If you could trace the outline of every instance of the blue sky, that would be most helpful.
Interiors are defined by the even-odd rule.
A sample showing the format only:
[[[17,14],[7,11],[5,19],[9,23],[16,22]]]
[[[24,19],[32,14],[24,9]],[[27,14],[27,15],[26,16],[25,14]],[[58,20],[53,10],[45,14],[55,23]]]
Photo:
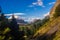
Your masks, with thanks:
[[[0,0],[0,5],[2,8],[3,13],[8,14],[15,13],[13,14],[18,13],[16,14],[20,13],[20,15],[26,15],[23,17],[27,18],[31,18],[29,19],[34,18],[41,18],[41,19],[48,14],[56,1],[57,0]]]

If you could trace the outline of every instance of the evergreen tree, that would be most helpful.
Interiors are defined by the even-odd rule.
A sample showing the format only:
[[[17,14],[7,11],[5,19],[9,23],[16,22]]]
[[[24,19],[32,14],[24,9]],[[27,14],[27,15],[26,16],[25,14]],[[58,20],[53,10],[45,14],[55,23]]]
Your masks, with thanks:
[[[49,21],[50,17],[48,16],[46,16],[42,21],[41,25],[42,24],[43,25],[47,22]]]
[[[0,30],[2,30],[6,28],[8,23],[8,21],[6,17],[5,17],[3,12],[2,14],[2,8],[0,6]]]
[[[1,8],[0,6],[0,36],[4,36],[3,37],[5,36],[5,37],[4,40],[6,38],[6,35],[5,35],[6,33],[4,34],[5,29],[8,27],[9,27],[9,23],[8,20],[4,15],[4,13],[2,13]],[[8,39],[8,38],[7,37],[7,39]]]
[[[19,31],[19,27],[15,18],[14,19],[14,15],[12,15],[12,19],[10,23],[11,27],[10,25],[11,33],[11,35],[13,39],[14,40],[24,40],[23,35],[24,37],[24,31]]]
[[[13,31],[18,30],[19,30],[19,27],[15,18],[14,19],[14,15],[12,15],[12,19],[10,23],[11,27],[11,30],[15,30]]]
[[[1,30],[6,28],[7,26],[8,28],[8,19],[4,16],[3,12],[0,17],[0,25],[1,23],[0,27],[1,25]]]

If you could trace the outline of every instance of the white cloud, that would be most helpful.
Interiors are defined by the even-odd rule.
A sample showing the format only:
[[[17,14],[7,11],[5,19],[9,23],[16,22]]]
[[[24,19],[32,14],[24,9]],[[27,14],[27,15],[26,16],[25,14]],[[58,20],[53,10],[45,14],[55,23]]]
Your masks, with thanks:
[[[20,17],[15,15],[14,17],[17,19]],[[7,19],[12,19],[12,16],[11,16]]]
[[[49,15],[51,13],[49,12],[43,15],[44,17]]]
[[[49,5],[55,4],[55,2],[50,2]]]
[[[21,16],[25,16],[27,14],[23,13],[9,13],[11,14],[6,14],[4,15],[8,17],[8,19],[12,19],[12,15],[14,14],[14,17],[17,19],[25,19]]]
[[[13,14],[16,15],[22,16],[27,14],[24,13],[12,13],[8,14],[5,14],[5,16],[12,16]]]
[[[40,6],[43,6],[43,4],[42,0],[38,0],[37,4]]]
[[[32,3],[30,6],[30,7],[37,6],[45,7],[42,0],[37,0],[37,1]]]
[[[32,5],[37,5],[37,3],[32,3]]]

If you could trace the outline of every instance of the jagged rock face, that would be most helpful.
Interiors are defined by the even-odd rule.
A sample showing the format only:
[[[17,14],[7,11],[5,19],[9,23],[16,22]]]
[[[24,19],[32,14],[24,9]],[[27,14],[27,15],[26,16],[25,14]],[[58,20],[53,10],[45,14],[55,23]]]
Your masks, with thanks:
[[[60,5],[60,0],[57,0],[57,1],[53,7],[52,8],[50,12],[50,18],[52,18],[54,13],[55,13],[55,10],[58,5]]]

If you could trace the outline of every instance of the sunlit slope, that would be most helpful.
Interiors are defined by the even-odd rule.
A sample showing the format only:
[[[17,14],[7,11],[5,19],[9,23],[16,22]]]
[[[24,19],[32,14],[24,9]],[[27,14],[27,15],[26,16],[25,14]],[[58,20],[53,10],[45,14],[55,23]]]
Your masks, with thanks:
[[[39,30],[37,30],[33,37],[41,36],[45,34],[52,33],[50,31],[52,30],[53,31],[52,34],[55,30],[54,28],[58,28],[56,30],[59,30],[60,26],[60,17],[57,18],[49,21],[41,27],[40,26]],[[55,26],[56,26],[57,27],[55,27]]]

